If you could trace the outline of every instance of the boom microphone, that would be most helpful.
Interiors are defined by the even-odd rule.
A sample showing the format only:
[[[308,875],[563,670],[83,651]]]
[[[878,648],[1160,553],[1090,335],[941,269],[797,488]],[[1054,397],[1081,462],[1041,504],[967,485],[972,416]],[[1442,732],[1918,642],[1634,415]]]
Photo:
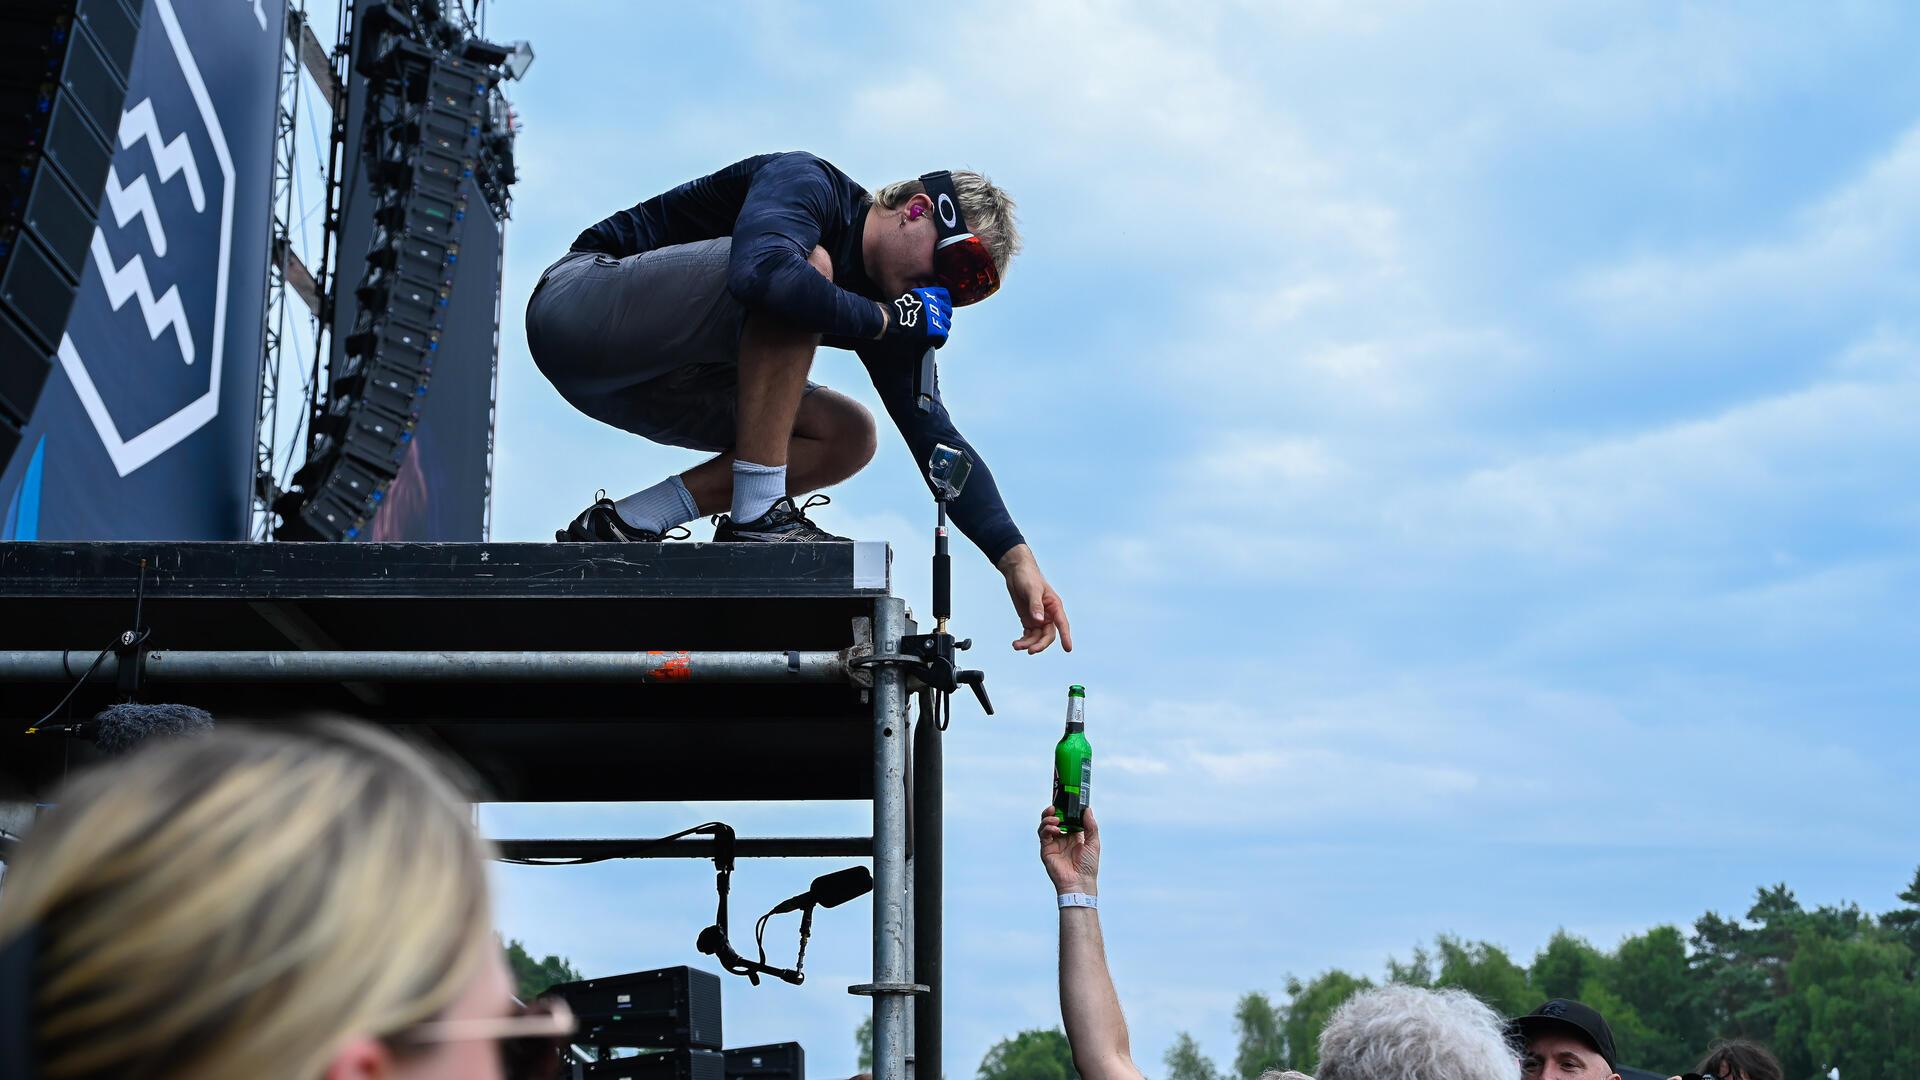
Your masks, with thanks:
[[[833,908],[872,891],[875,885],[868,868],[856,866],[817,877],[806,892],[792,897],[773,908],[768,914],[775,915],[813,906]]]
[[[871,892],[875,886],[868,868],[856,866],[816,878],[810,889],[821,907],[831,908]]]

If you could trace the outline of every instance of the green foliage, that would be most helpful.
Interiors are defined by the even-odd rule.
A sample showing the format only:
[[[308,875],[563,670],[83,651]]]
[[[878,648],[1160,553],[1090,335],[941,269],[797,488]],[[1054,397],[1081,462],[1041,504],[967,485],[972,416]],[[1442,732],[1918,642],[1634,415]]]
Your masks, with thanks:
[[[1253,991],[1242,996],[1235,1010],[1235,1026],[1238,1037],[1238,1046],[1233,1071],[1242,1080],[1255,1080],[1268,1069],[1282,1067],[1287,1058],[1285,1041],[1281,1031],[1281,1016],[1264,993]]]
[[[1582,989],[1589,981],[1600,978],[1607,958],[1586,941],[1568,934],[1563,929],[1556,932],[1542,951],[1537,954],[1529,971],[1529,982],[1536,995],[1543,1000],[1558,998],[1582,1000]]]
[[[1686,941],[1677,927],[1661,926],[1624,940],[1597,978],[1607,995],[1616,999],[1631,1022],[1627,1032],[1602,1008],[1615,1030],[1617,1046],[1625,1061],[1670,1064],[1677,1070],[1705,1049],[1705,1028],[1695,1014],[1693,980],[1688,963]]]
[[[506,947],[506,955],[516,986],[516,994],[523,1000],[533,1000],[551,986],[584,978],[568,961],[557,955],[549,955],[543,959],[535,960],[518,940],[511,940]]]
[[[1424,947],[1416,947],[1411,961],[1405,964],[1390,956],[1387,962],[1387,983],[1427,988],[1432,988],[1435,984],[1432,956]]]
[[[1177,1034],[1174,1044],[1167,1050],[1164,1059],[1167,1080],[1222,1080],[1218,1069],[1210,1059],[1203,1055],[1197,1043],[1189,1033],[1183,1031]]]
[[[1614,1034],[1616,1047],[1622,1063],[1650,1067],[1661,1059],[1649,1056],[1648,1048],[1661,1044],[1661,1035],[1636,1009],[1621,998],[1601,978],[1593,978],[1583,985],[1578,993],[1570,996],[1598,1010],[1607,1020]]]
[[[1842,1076],[1920,1076],[1920,990],[1905,978],[1914,956],[1903,942],[1855,937],[1848,939],[1817,936],[1802,941],[1787,969],[1789,982],[1805,989],[1783,1004],[1781,1030],[1804,1034],[1807,1056],[1818,1068],[1838,1067]]]
[[[1901,905],[1876,918],[1852,904],[1806,910],[1784,883],[1760,889],[1741,919],[1707,912],[1694,922],[1691,935],[1674,926],[1658,926],[1625,939],[1609,953],[1560,930],[1524,969],[1498,946],[1441,935],[1430,950],[1416,947],[1409,961],[1388,960],[1386,981],[1418,986],[1464,988],[1510,1016],[1557,997],[1580,999],[1608,1017],[1623,1062],[1668,1076],[1690,1069],[1717,1038],[1749,1038],[1771,1046],[1792,1080],[1826,1076],[1835,1067],[1846,1077],[1920,1077],[1920,876],[1897,894]],[[1281,1005],[1256,990],[1241,997],[1234,1015],[1239,1044],[1231,1077],[1252,1080],[1271,1067],[1317,1072],[1317,1036],[1340,1003],[1373,983],[1334,969],[1305,982],[1289,977]],[[1182,1032],[1165,1058],[1170,1080],[1218,1080],[1219,1073],[1190,1036]]]
[[[1435,986],[1465,989],[1474,994],[1505,1015],[1512,1016],[1526,1011],[1538,1004],[1537,995],[1528,985],[1527,972],[1512,961],[1504,950],[1486,942],[1467,942],[1442,934],[1436,943],[1440,961]]]
[[[1913,882],[1897,896],[1906,905],[1882,916],[1881,923],[1896,940],[1905,945],[1914,958],[1907,970],[1910,981],[1920,977],[1920,940],[1920,869],[1916,869]]]
[[[978,1080],[1080,1080],[1073,1063],[1071,1049],[1063,1032],[1056,1028],[1023,1031],[992,1046],[984,1057],[978,1071]]]
[[[1350,997],[1372,985],[1370,981],[1338,970],[1331,970],[1304,984],[1290,977],[1287,984],[1288,1001],[1282,1012],[1282,1028],[1287,1051],[1286,1067],[1310,1074],[1318,1070],[1318,1037],[1332,1013]]]
[[[869,1014],[856,1029],[855,1036],[858,1053],[858,1072],[872,1073],[874,1052],[874,1035],[872,1018]]]

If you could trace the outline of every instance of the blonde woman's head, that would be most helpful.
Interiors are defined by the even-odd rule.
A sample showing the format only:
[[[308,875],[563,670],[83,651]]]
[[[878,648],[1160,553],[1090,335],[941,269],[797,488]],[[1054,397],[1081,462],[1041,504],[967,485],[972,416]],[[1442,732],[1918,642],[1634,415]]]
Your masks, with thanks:
[[[349,1046],[403,1064],[411,1052],[394,1039],[413,1026],[466,1009],[503,1009],[509,992],[490,925],[484,843],[473,828],[467,799],[428,758],[377,730],[330,722],[290,732],[243,728],[157,745],[77,777],[32,831],[0,889],[0,945],[33,930],[39,947],[32,978],[33,1052],[45,1080],[175,1077],[214,1080],[380,1074],[333,1068]]]

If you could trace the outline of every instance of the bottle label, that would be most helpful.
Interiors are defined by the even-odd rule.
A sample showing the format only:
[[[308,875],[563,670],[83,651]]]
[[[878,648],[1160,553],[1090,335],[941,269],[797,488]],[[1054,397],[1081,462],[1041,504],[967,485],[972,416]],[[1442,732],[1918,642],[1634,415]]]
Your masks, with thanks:
[[[1061,827],[1064,832],[1071,833],[1080,831],[1082,815],[1088,804],[1091,765],[1090,756],[1081,758],[1078,764],[1077,785],[1070,787],[1062,775],[1060,762],[1055,761],[1053,805],[1061,820]]]

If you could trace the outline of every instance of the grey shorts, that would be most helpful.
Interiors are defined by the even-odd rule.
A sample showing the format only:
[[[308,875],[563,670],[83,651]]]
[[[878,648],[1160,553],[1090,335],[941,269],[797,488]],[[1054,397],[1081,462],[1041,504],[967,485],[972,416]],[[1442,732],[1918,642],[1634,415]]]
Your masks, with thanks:
[[[527,308],[527,343],[537,367],[569,403],[597,420],[661,443],[712,452],[729,450],[735,443],[739,344],[747,313],[725,285],[731,239],[721,238],[618,258],[601,253],[569,252],[542,274]]]

